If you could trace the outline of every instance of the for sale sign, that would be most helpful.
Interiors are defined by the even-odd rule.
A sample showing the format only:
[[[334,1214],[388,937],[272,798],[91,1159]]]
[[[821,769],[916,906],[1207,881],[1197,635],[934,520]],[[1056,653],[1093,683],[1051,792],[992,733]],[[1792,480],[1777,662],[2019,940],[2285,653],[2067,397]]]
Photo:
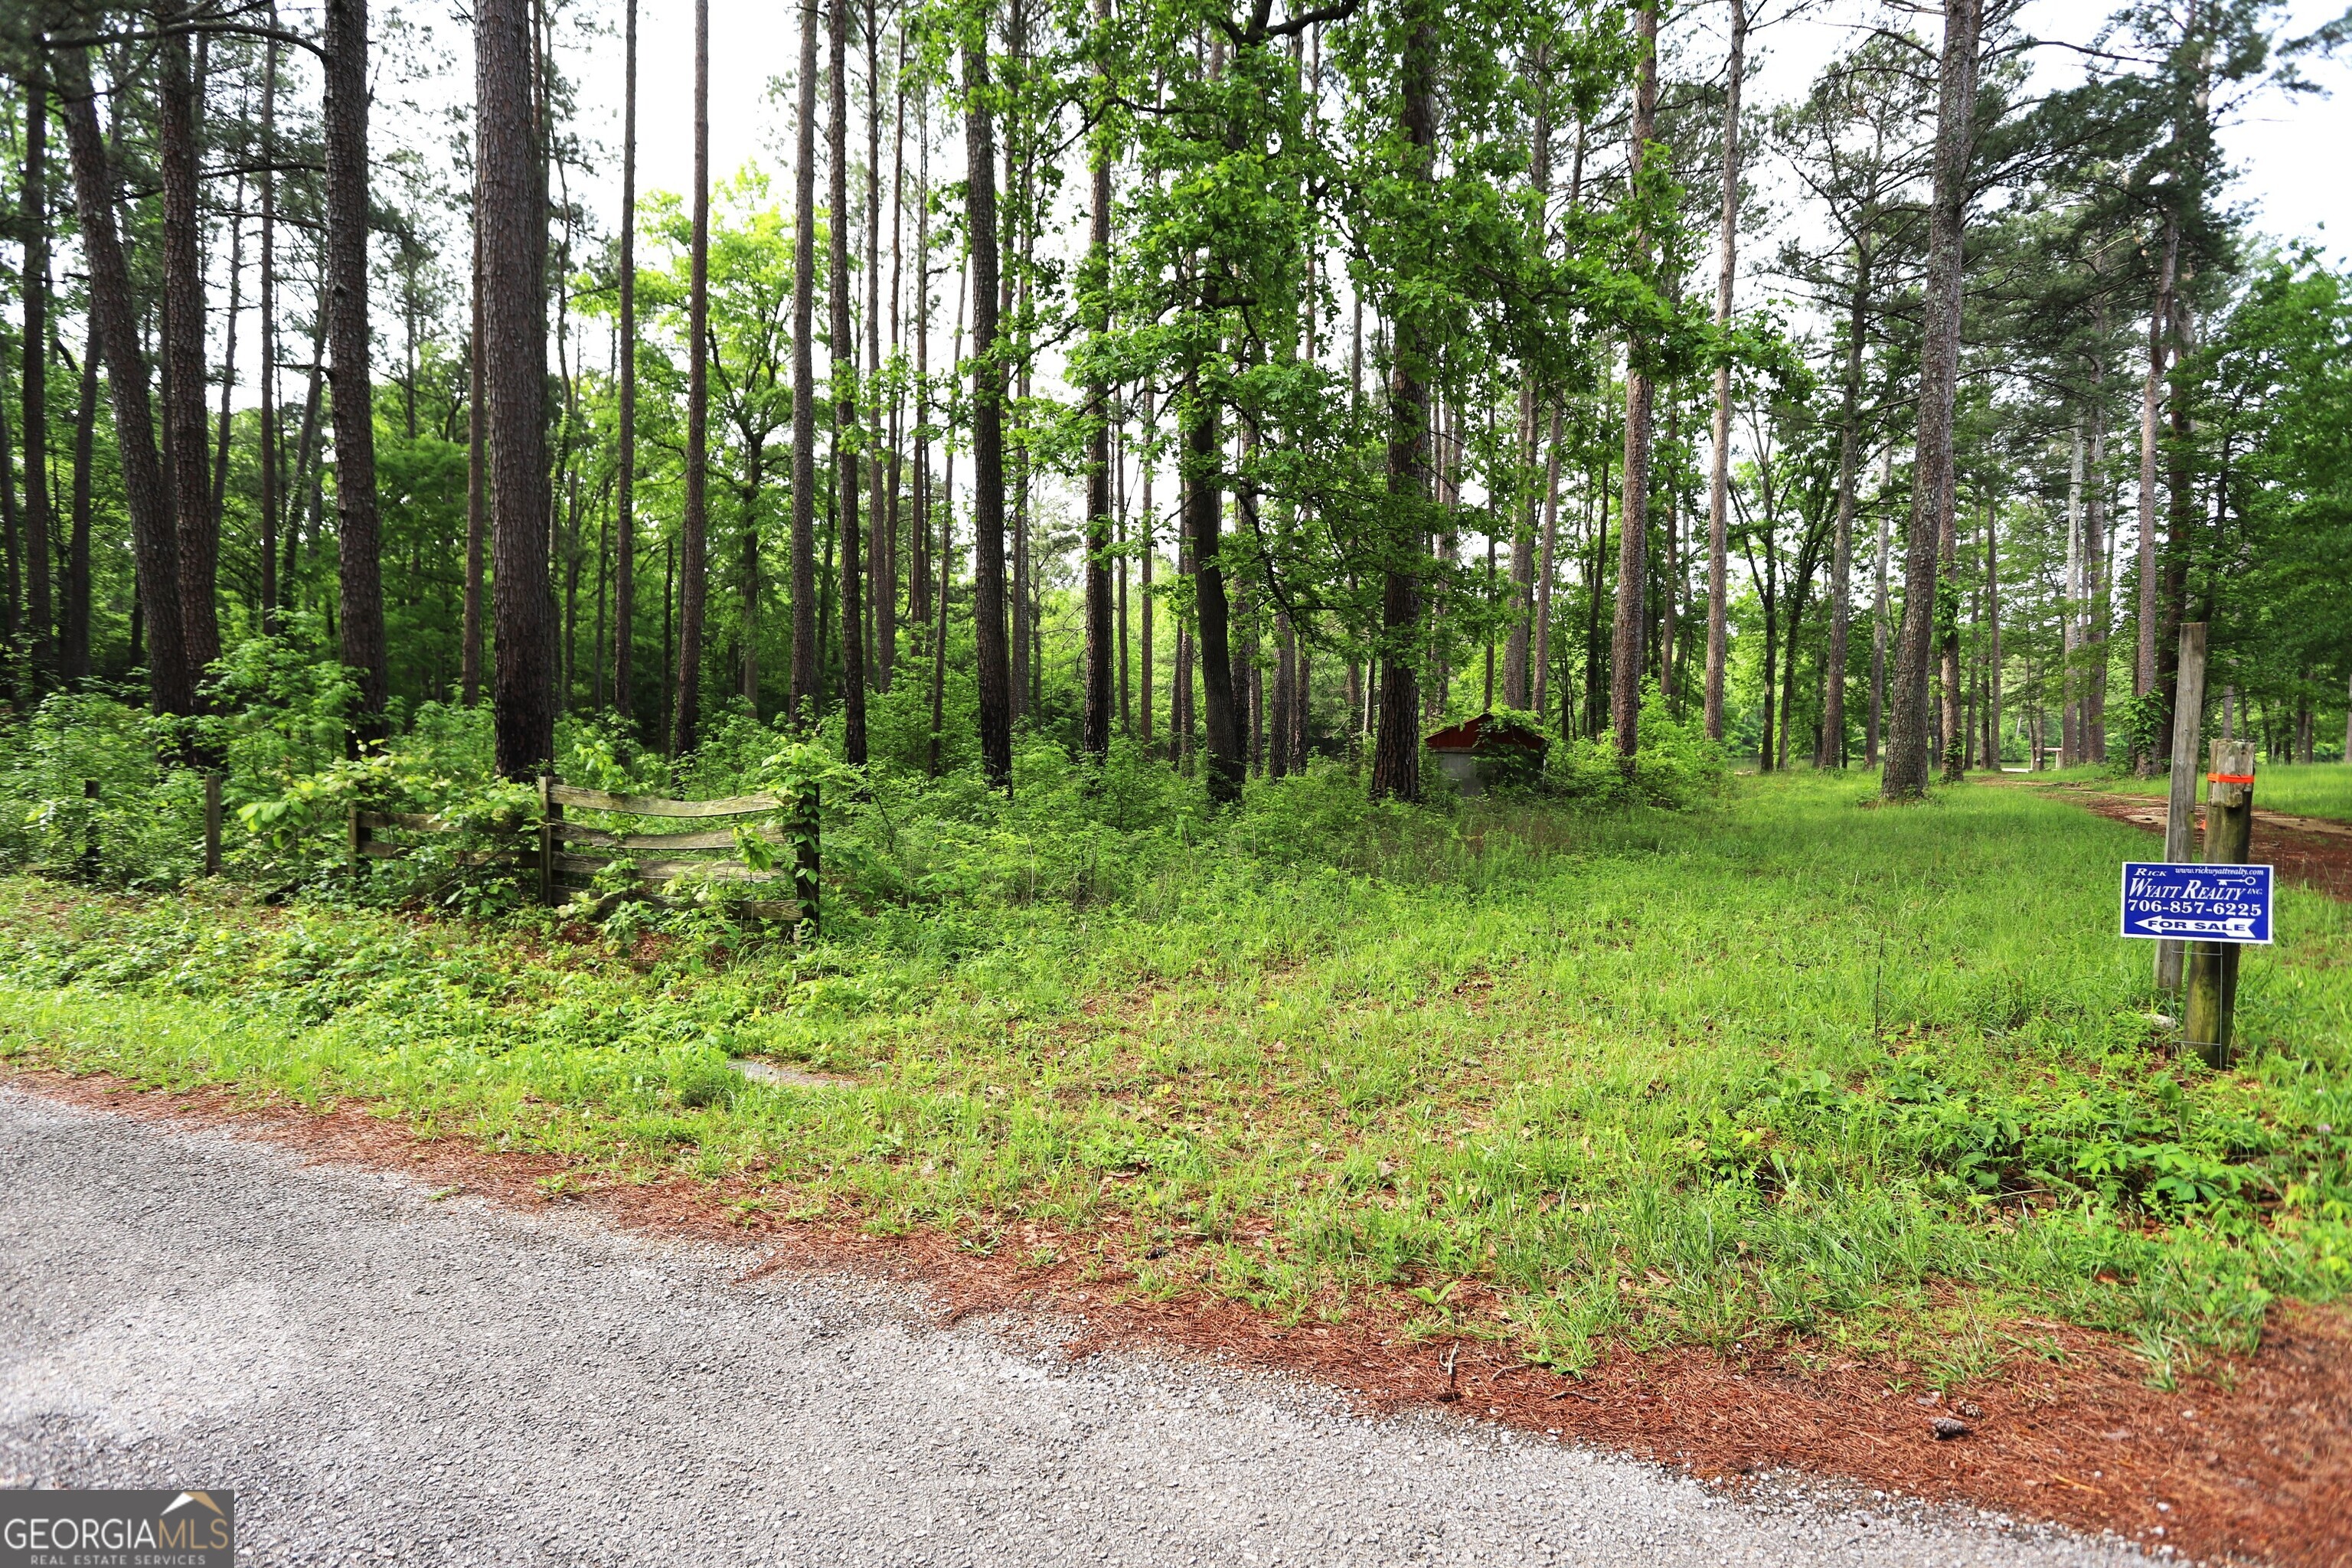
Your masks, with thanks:
[[[2272,942],[2273,868],[2270,865],[2126,862],[2122,868],[2121,934],[2126,937],[2247,943]]]

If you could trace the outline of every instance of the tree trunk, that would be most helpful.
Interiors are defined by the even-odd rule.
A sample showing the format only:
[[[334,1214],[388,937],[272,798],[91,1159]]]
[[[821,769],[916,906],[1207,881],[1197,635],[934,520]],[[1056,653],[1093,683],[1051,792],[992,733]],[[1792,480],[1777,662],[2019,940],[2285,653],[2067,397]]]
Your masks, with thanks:
[[[276,302],[276,114],[279,46],[273,38],[266,45],[259,143],[264,165],[258,176],[261,200],[258,293],[260,380],[258,392],[259,454],[258,531],[259,534],[260,629],[265,636],[276,636],[279,629],[276,537],[281,502],[279,494],[281,442],[278,426]],[[276,14],[274,4],[270,13],[274,28]]]
[[[1637,332],[1628,334],[1625,448],[1617,599],[1612,643],[1611,721],[1621,767],[1630,778],[1637,748],[1647,590],[1646,557],[1654,385],[1647,365],[1647,341]],[[1637,13],[1640,58],[1632,127],[1632,177],[1638,184],[1647,163],[1656,103],[1656,13],[1645,4]],[[1645,254],[1650,241],[1641,241]]]
[[[908,604],[910,618],[926,628],[931,621],[929,552],[931,540],[929,522],[931,484],[931,440],[928,346],[931,313],[929,181],[929,87],[923,89],[917,100],[918,141],[916,278],[912,517]],[[961,322],[964,294],[959,272],[958,312]]]
[[[1985,531],[1986,570],[1984,605],[1987,658],[1985,735],[1986,739],[1986,765],[1997,773],[2001,765],[2000,741],[2002,707],[2002,651],[1998,555],[1998,508],[1989,496],[1986,507]]]
[[[1148,756],[1154,742],[1156,640],[1154,618],[1155,522],[1152,466],[1148,454],[1153,428],[1152,393],[1148,384],[1142,390],[1141,421],[1146,446],[1139,457],[1140,496],[1137,513],[1141,550],[1139,574],[1140,609],[1139,633],[1140,647],[1138,690],[1138,740]]]
[[[2167,360],[2166,331],[2171,312],[2171,300],[2179,254],[2179,229],[2174,216],[2167,214],[2156,296],[2149,316],[2147,368],[2143,387],[2138,497],[2137,545],[2138,585],[2134,695],[2142,698],[2154,689],[2158,681],[2158,583],[2156,518],[2158,412]],[[2142,777],[2152,776],[2158,761],[2154,750],[2137,746],[2133,764]]]
[[[556,622],[548,551],[549,485],[546,443],[545,226],[530,0],[477,0],[478,199],[474,218],[481,233],[483,388],[492,466],[495,651],[493,687],[497,767],[509,779],[530,780],[552,759]]]
[[[681,759],[699,743],[700,679],[709,583],[708,491],[709,169],[709,0],[695,0],[694,169],[689,268],[688,371],[680,542],[678,630],[669,749],[672,759]],[[807,281],[811,267],[810,221],[803,219],[796,252],[795,365],[804,363],[808,351]],[[798,176],[804,192],[813,174],[807,165],[811,131],[806,122],[814,88],[814,0],[803,0],[803,166]],[[803,380],[795,379],[795,427],[814,426],[813,396]],[[814,489],[812,482],[803,488],[795,468],[795,548],[797,552],[804,490]],[[798,626],[813,595],[800,598],[795,592],[795,675],[798,671]],[[796,686],[793,720],[799,722]]]
[[[1727,650],[1727,592],[1728,466],[1731,405],[1730,367],[1726,363],[1716,368],[1710,471],[1707,646],[1704,691],[1704,725],[1708,739],[1722,740],[1725,671]],[[1748,18],[1745,0],[1731,0],[1731,24],[1725,112],[1717,289],[1715,319],[1718,329],[1727,328],[1732,310],[1736,274],[1740,155],[1738,120]]]
[[[89,638],[91,583],[89,553],[93,469],[92,463],[98,397],[99,361],[101,352],[96,311],[91,311],[79,377],[72,463],[71,519],[66,565],[59,667],[62,679],[68,687],[77,688],[91,675]]]
[[[971,296],[974,346],[971,443],[975,478],[972,510],[974,539],[973,591],[980,736],[983,773],[990,787],[1012,790],[1011,721],[1013,697],[1005,619],[1004,459],[1003,434],[1003,345],[1000,340],[1001,285],[993,112],[984,26],[982,37],[964,49],[968,180],[967,223],[971,252]]]
[[[339,538],[339,604],[341,659],[360,682],[352,735],[358,743],[378,740],[384,734],[389,671],[382,595],[370,359],[367,133],[368,124],[366,0],[327,0],[325,42],[326,275],[328,279]]]
[[[236,325],[242,309],[241,291],[245,175],[239,174],[231,209],[227,304],[224,330],[223,374],[215,442],[215,458],[210,469],[208,515],[217,521],[224,514],[233,435],[233,395],[236,381]]]
[[[1923,796],[1928,774],[1928,684],[1937,618],[1937,544],[1949,524],[1954,494],[1953,420],[1962,299],[1964,206],[1978,71],[1981,0],[1945,0],[1937,125],[1928,229],[1917,437],[1906,552],[1905,597],[1882,795],[1892,801]]]
[[[1550,617],[1559,507],[1559,450],[1562,436],[1563,403],[1556,399],[1553,404],[1545,467],[1542,525],[1537,571],[1537,588],[1534,611],[1533,679],[1529,710],[1539,716],[1548,710],[1550,652]]]
[[[797,116],[794,236],[791,580],[792,640],[787,719],[794,728],[809,731],[818,722],[821,693],[815,521],[818,483],[815,447],[816,393],[813,357],[815,213],[816,90],[819,75],[817,0],[802,0]]]
[[[2084,553],[2084,416],[2078,407],[2072,432],[2066,508],[2067,531],[2064,557],[2061,637],[2060,694],[2061,767],[2073,767],[2082,760],[2082,708],[2077,659],[2082,639],[2085,583]]]
[[[613,707],[631,732],[635,731],[634,651],[635,547],[636,330],[635,276],[635,226],[636,193],[638,0],[625,0],[624,140],[619,244],[616,493],[613,603]]]
[[[181,578],[175,528],[154,438],[148,370],[140,349],[136,306],[114,216],[114,182],[100,125],[85,53],[70,47],[55,54],[60,106],[68,134],[89,290],[93,340],[103,343],[114,410],[121,479],[131,524],[139,596],[143,615],[151,705],[158,713],[186,714],[194,710],[194,679],[187,657],[177,590]]]
[[[218,526],[210,506],[209,429],[205,409],[206,302],[200,257],[197,205],[196,89],[191,77],[189,35],[180,33],[163,39],[157,155],[163,198],[163,353],[170,490],[178,550],[180,615],[190,673],[196,680],[221,654],[214,590],[217,568]]]
[[[1861,456],[1863,353],[1870,284],[1870,265],[1867,251],[1857,255],[1855,282],[1849,304],[1848,331],[1842,396],[1838,482],[1832,555],[1831,621],[1823,712],[1823,764],[1841,770],[1846,766],[1845,696],[1852,591],[1853,526],[1856,503],[1856,470]]]
[[[1892,547],[1890,495],[1893,466],[1893,447],[1891,442],[1882,454],[1881,476],[1874,505],[1878,526],[1874,559],[1874,590],[1871,670],[1870,707],[1865,736],[1865,763],[1874,768],[1879,765],[1885,709],[1886,653],[1889,637],[1889,570]]]
[[[856,406],[856,344],[852,326],[847,181],[848,38],[851,0],[831,0],[828,153],[830,163],[828,284],[831,390],[834,395],[834,446],[841,564],[839,578],[841,600],[845,757],[853,765],[864,766],[867,757],[866,695],[866,643],[859,506],[862,481]]]
[[[1084,567],[1085,631],[1085,683],[1080,748],[1097,759],[1107,759],[1114,706],[1112,660],[1114,636],[1110,553],[1113,510],[1110,444],[1111,387],[1099,372],[1087,388],[1089,431],[1086,558]],[[1088,307],[1089,326],[1098,340],[1108,333],[1110,323],[1108,278],[1113,194],[1110,148],[1106,140],[1093,148],[1089,268],[1097,295]],[[1093,0],[1097,27],[1108,29],[1110,0]],[[1107,82],[1108,67],[1099,68]]]
[[[2107,649],[2112,616],[2112,570],[2110,562],[2104,461],[2106,430],[2103,418],[2093,424],[2087,468],[2095,478],[2085,510],[2085,569],[2092,581],[2087,640],[2090,645],[2083,722],[2085,760],[2104,764],[2108,761],[2104,719],[2109,657]],[[2104,368],[2094,361],[2092,406],[2098,407]]]
[[[876,438],[867,443],[867,511],[870,540],[866,601],[870,629],[869,674],[877,691],[888,691],[896,643],[896,530],[886,503],[885,472],[895,464],[896,435],[878,401],[882,385],[879,153],[880,91],[877,0],[866,0],[865,16],[868,87],[867,116],[866,259],[866,360],[871,418]]]
[[[1519,483],[1524,491],[1512,543],[1511,572],[1513,615],[1505,651],[1505,702],[1510,709],[1526,710],[1541,701],[1532,694],[1542,679],[1529,668],[1537,605],[1536,534],[1544,495],[1537,487],[1535,476],[1539,437],[1540,397],[1533,378],[1523,374],[1519,392],[1517,455]],[[1541,212],[1547,206],[1551,172],[1550,62],[1548,49],[1537,57],[1537,99],[1532,132],[1530,179]]]
[[[48,247],[46,173],[47,98],[37,59],[26,79],[22,200],[24,329],[21,387],[25,489],[25,534],[29,568],[30,681],[35,695],[49,687],[58,673],[55,614],[51,592],[51,529],[47,432],[47,368],[49,351],[48,304]]]
[[[1240,798],[1245,766],[1241,692],[1234,682],[1230,605],[1221,554],[1222,487],[1217,477],[1222,447],[1218,410],[1200,386],[1197,374],[1188,378],[1189,406],[1184,409],[1186,444],[1184,507],[1194,582],[1195,629],[1193,646],[1200,661],[1197,691],[1209,760],[1208,795],[1213,804],[1228,804]]]
[[[2191,307],[2184,290],[2175,289],[2169,322],[2172,340],[2171,357],[2177,381],[2168,387],[2167,401],[2171,439],[2167,454],[2167,534],[2159,563],[2160,593],[2156,693],[2160,695],[2164,718],[2160,732],[2168,738],[2174,727],[2184,721],[2193,729],[2201,722],[2201,714],[2181,715],[2178,700],[2179,628],[2186,616],[2188,571],[2199,513],[2189,407],[2194,395],[2183,370],[2193,368],[2196,336]],[[2210,620],[2210,595],[2209,586],[2206,608],[2197,618]],[[2222,448],[2225,476],[2228,449]]]
[[[461,666],[461,695],[464,706],[471,709],[479,699],[483,621],[484,554],[487,516],[488,416],[484,405],[487,390],[485,364],[482,225],[476,223],[471,286],[471,322],[467,359],[467,481],[466,555],[464,567]],[[481,177],[477,174],[478,201]]]
[[[1609,466],[1604,458],[1594,492],[1598,513],[1591,556],[1587,572],[1588,579],[1583,734],[1597,739],[1601,724],[1602,657],[1600,631],[1601,588],[1606,563],[1612,499],[1608,489]]]
[[[1950,484],[1954,498],[1944,506],[1937,563],[1940,579],[1954,584],[1955,602],[1938,606],[1937,635],[1940,656],[1939,686],[1941,705],[1939,731],[1943,743],[1942,773],[1946,782],[1957,782],[1964,775],[1966,728],[1963,722],[1964,698],[1957,595],[1961,587],[1958,573],[1956,474]]]
[[[1419,574],[1426,551],[1419,513],[1429,496],[1429,373],[1433,349],[1409,294],[1400,288],[1391,308],[1395,341],[1390,374],[1386,480],[1393,514],[1383,567],[1380,648],[1380,713],[1370,782],[1370,796],[1412,802],[1421,799],[1419,695],[1414,670],[1422,613]],[[1400,66],[1401,115],[1410,179],[1433,183],[1439,42],[1437,11],[1433,0],[1413,0],[1404,16]]]

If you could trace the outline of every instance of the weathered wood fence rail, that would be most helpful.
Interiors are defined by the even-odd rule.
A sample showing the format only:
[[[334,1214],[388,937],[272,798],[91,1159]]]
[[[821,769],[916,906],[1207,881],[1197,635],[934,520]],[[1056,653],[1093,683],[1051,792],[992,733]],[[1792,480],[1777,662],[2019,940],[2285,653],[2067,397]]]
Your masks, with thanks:
[[[788,840],[776,827],[740,820],[773,815],[782,803],[772,794],[696,801],[614,793],[566,785],[545,776],[540,782],[540,821],[513,834],[513,847],[465,852],[461,864],[516,866],[531,881],[541,902],[554,905],[568,893],[591,888],[623,866],[630,881],[625,890],[651,896],[684,876],[737,889],[756,912],[791,919],[805,917],[794,892]],[[348,813],[348,862],[354,875],[367,860],[411,855],[418,846],[390,835],[441,834],[459,830],[436,815],[352,809]],[[572,809],[617,817],[709,824],[672,832],[577,823],[565,816]],[[783,850],[779,869],[751,865],[738,856],[746,833]],[[778,900],[760,897],[781,892]]]

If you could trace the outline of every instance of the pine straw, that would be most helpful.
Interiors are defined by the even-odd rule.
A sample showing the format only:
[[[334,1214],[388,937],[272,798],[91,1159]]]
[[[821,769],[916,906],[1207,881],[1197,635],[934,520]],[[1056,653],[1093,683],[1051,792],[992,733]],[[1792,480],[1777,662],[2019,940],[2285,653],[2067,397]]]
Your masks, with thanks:
[[[2044,1352],[2011,1354],[1993,1374],[1931,1399],[1916,1368],[1895,1359],[1837,1359],[1816,1342],[1754,1343],[1731,1357],[1692,1347],[1641,1353],[1620,1349],[1574,1379],[1524,1363],[1506,1340],[1411,1337],[1402,1310],[1360,1310],[1338,1324],[1286,1324],[1233,1300],[1195,1289],[1166,1300],[1143,1291],[1122,1268],[1091,1272],[1008,1246],[983,1256],[936,1229],[887,1237],[866,1233],[848,1212],[805,1222],[736,1206],[751,1190],[675,1176],[646,1183],[543,1184],[566,1169],[551,1156],[488,1151],[457,1138],[425,1139],[350,1100],[319,1111],[214,1090],[148,1091],[109,1077],[14,1072],[4,1080],[59,1100],[155,1121],[217,1127],[299,1151],[314,1162],[396,1172],[520,1208],[574,1202],[630,1230],[734,1245],[745,1256],[739,1283],[782,1270],[844,1268],[919,1283],[944,1322],[974,1314],[1026,1313],[1082,1325],[1068,1352],[1171,1348],[1335,1384],[1370,1412],[1431,1405],[1676,1467],[1736,1489],[1742,1478],[1787,1468],[1924,1500],[2058,1522],[2192,1556],[2317,1567],[2352,1562],[2352,1311],[2288,1303],[2273,1308],[2253,1359],[2208,1367],[2169,1394],[2147,1386],[2145,1363],[2112,1337],[2050,1321],[2005,1324],[2013,1340]],[[1966,1421],[1966,1436],[1938,1441],[1930,1424],[1942,1415]],[[1469,1313],[1487,1304],[1474,1292],[1455,1306]]]

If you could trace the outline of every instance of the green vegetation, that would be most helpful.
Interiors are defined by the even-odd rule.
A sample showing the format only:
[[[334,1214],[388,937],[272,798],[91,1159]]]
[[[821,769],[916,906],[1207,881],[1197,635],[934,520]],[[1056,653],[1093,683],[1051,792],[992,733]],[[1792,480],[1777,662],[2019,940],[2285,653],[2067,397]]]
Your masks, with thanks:
[[[1446,809],[1364,806],[1360,783],[1336,769],[1251,788],[1239,808],[1211,816],[1190,783],[1119,755],[1099,779],[1044,745],[1022,753],[1013,804],[965,779],[885,787],[831,809],[825,941],[796,950],[709,909],[623,916],[601,930],[535,910],[470,922],[320,895],[273,909],[236,889],[142,899],[17,878],[0,889],[0,1055],[9,1062],[317,1101],[352,1097],[425,1132],[562,1155],[587,1180],[724,1179],[743,1214],[949,1230],[971,1249],[1131,1273],[1138,1290],[1226,1292],[1287,1320],[1401,1309],[1421,1331],[1506,1336],[1533,1360],[1572,1371],[1610,1342],[1735,1344],[1800,1333],[1849,1350],[1900,1349],[1950,1382],[2032,1345],[2024,1320],[2063,1319],[2132,1335],[2159,1381],[2253,1340],[2272,1296],[2334,1298],[2352,1276],[2352,918],[2327,899],[2284,890],[2279,943],[2246,966],[2240,1068],[2219,1075],[2166,1051],[2142,948],[2113,937],[2114,865],[2141,845],[2135,833],[2032,792],[1960,786],[1916,809],[1871,809],[1865,780],[1783,774],[1680,813],[1518,795]],[[804,1063],[853,1079],[840,1088],[749,1082],[726,1068],[732,1056]]]

